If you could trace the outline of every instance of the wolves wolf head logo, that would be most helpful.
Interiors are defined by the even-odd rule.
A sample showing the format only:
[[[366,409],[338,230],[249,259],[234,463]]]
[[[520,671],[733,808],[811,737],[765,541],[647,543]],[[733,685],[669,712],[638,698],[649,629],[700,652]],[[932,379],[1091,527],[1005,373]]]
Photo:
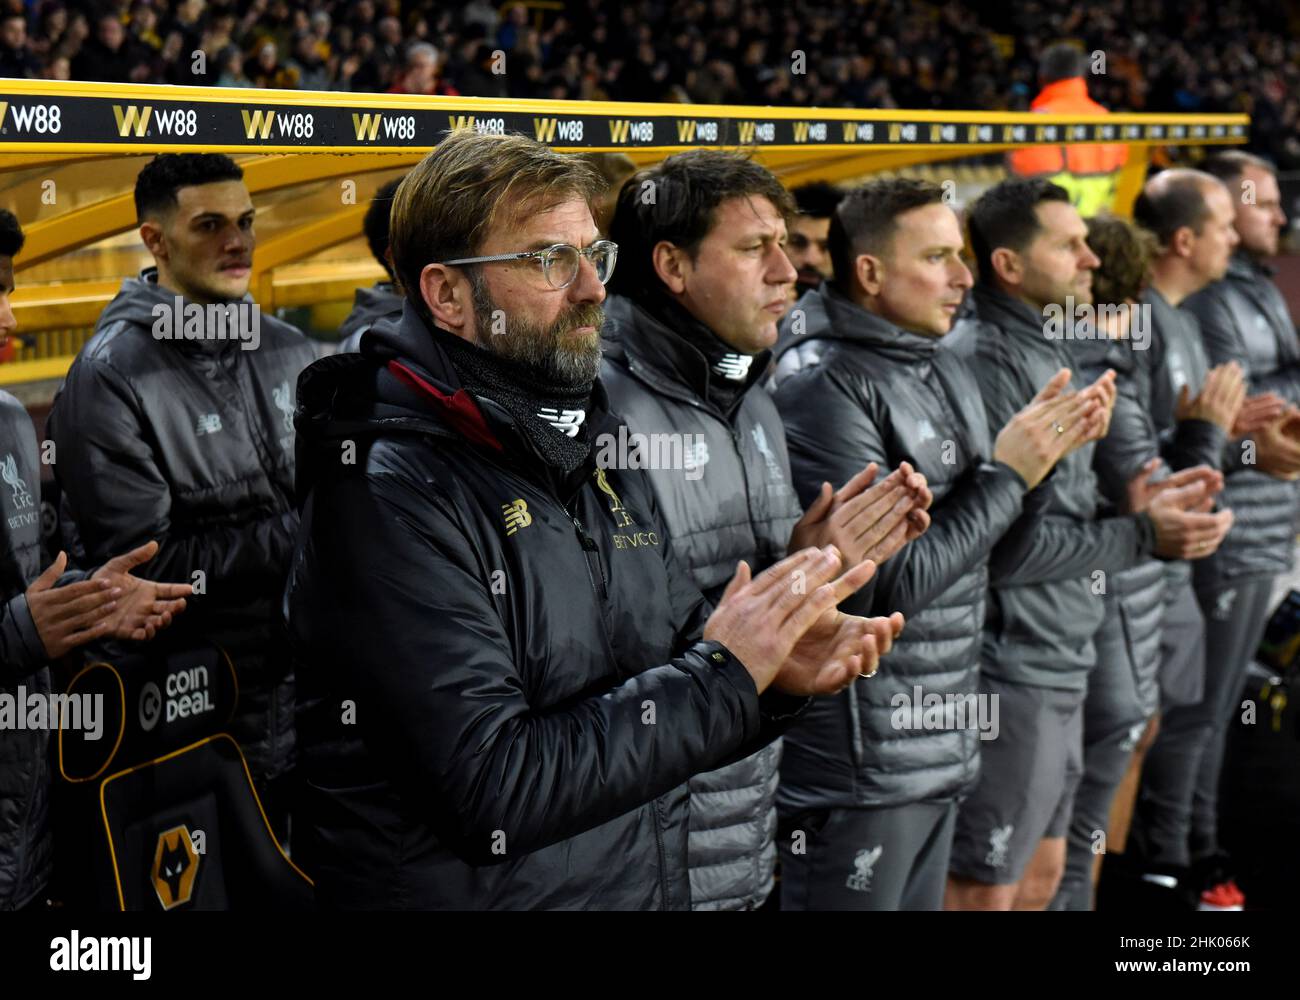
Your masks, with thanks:
[[[199,855],[195,852],[189,829],[183,825],[162,832],[158,837],[151,876],[151,880],[158,898],[164,910],[169,910],[191,901],[199,864]]]

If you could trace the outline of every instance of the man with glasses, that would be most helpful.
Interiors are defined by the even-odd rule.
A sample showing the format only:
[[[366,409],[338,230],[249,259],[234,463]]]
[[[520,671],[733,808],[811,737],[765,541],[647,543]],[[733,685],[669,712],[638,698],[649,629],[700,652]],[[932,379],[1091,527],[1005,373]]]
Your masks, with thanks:
[[[834,548],[804,550],[757,575],[740,562],[714,609],[677,564],[651,488],[640,472],[597,465],[601,436],[618,432],[599,381],[601,304],[617,256],[614,245],[598,240],[590,208],[601,187],[589,166],[524,137],[451,133],[403,182],[393,206],[390,247],[407,299],[401,325],[375,327],[355,355],[334,355],[311,366],[299,381],[299,485],[303,523],[285,602],[301,675],[300,714],[305,785],[301,857],[323,906],[389,908],[686,908],[687,778],[755,752],[794,719],[810,695],[835,692],[876,667],[902,622],[842,615],[834,606],[870,578],[870,564],[849,565]]]

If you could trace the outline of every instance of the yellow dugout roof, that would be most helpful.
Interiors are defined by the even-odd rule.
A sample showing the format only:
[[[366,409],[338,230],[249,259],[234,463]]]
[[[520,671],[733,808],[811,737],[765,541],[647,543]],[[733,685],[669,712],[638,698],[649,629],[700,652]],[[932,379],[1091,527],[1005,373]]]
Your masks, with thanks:
[[[18,361],[0,366],[0,385],[59,377],[121,280],[151,262],[138,238],[132,193],[136,176],[148,156],[162,152],[226,152],[240,162],[258,213],[252,292],[265,309],[350,299],[354,289],[382,276],[360,238],[361,219],[374,190],[415,163],[453,128],[473,128],[483,132],[524,132],[564,152],[622,152],[642,166],[687,148],[738,148],[748,151],[791,186],[815,179],[837,181],[882,171],[1039,145],[1118,141],[1131,147],[1116,197],[1117,209],[1126,211],[1141,185],[1151,147],[1241,144],[1249,138],[1246,115],[1146,115],[1063,116],[1022,113],[820,109],[496,99],[5,80],[0,82],[0,203],[17,214],[28,239],[15,264],[18,287],[13,299],[21,333],[39,340]]]

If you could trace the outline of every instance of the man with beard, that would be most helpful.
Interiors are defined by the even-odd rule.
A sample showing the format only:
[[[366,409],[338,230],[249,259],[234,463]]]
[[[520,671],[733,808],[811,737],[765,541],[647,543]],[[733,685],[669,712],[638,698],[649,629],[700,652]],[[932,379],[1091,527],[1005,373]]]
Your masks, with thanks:
[[[669,158],[624,186],[609,236],[620,245],[620,259],[607,312],[602,380],[627,432],[647,442],[672,442],[679,450],[664,456],[663,446],[621,455],[612,440],[599,450],[598,463],[606,467],[646,467],[679,561],[709,601],[718,601],[738,558],[764,569],[791,551],[834,543],[852,564],[867,558],[879,564],[924,528],[924,480],[905,465],[873,486],[877,467],[864,464],[842,475],[836,495],[819,480],[806,515],[794,490],[782,424],[773,402],[760,385],[794,270],[782,246],[792,204],[776,177],[742,154],[695,150]],[[697,909],[752,909],[762,905],[771,888],[775,863],[776,787],[782,745],[778,739],[743,761],[692,778],[689,853],[692,906]],[[640,197],[649,184],[657,194],[652,201]]]
[[[828,235],[832,217],[845,192],[824,181],[805,184],[790,190],[798,211],[791,221],[786,252],[797,273],[793,294],[795,299],[833,277],[833,263],[829,252]]]
[[[303,524],[286,600],[303,681],[304,859],[324,906],[403,908],[687,908],[687,778],[754,753],[788,725],[813,694],[833,693],[876,666],[902,622],[844,616],[834,606],[869,580],[872,564],[847,565],[835,548],[805,549],[756,576],[742,561],[712,610],[677,562],[650,484],[638,471],[598,467],[592,441],[618,430],[599,381],[601,305],[618,248],[598,237],[590,207],[601,186],[591,167],[526,137],[453,132],[406,177],[392,210],[391,253],[408,300],[400,326],[376,326],[356,354],[326,357],[303,373],[298,423]]]

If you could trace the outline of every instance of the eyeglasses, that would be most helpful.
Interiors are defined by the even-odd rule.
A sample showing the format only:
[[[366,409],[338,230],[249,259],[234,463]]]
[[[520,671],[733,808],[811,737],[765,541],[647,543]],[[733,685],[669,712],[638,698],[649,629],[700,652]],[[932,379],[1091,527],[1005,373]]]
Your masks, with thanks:
[[[577,279],[581,258],[585,257],[591,262],[601,283],[606,284],[614,271],[618,250],[617,244],[607,240],[598,240],[586,248],[580,249],[568,244],[556,244],[541,250],[498,255],[463,258],[439,262],[448,266],[533,259],[539,261],[548,284],[553,288],[559,290],[566,288]]]

